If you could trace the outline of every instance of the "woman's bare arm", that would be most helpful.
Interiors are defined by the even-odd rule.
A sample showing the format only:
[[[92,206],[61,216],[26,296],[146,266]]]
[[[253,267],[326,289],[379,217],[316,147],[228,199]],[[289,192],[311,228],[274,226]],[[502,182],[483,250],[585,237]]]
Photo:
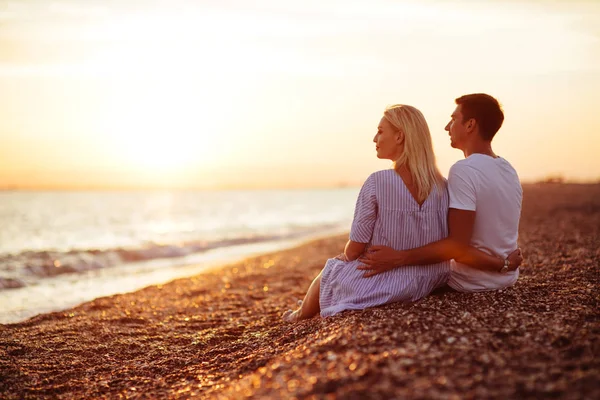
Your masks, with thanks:
[[[355,242],[349,239],[344,250],[344,254],[347,261],[351,261],[355,260],[359,258],[359,256],[363,254],[366,248],[367,243],[361,243]]]

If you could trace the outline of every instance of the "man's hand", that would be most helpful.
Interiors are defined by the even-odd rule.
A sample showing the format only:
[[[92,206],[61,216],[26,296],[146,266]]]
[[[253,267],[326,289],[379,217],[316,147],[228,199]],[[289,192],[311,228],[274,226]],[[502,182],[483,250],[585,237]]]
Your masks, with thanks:
[[[362,276],[366,277],[370,277],[395,268],[402,265],[401,253],[389,247],[383,246],[371,246],[366,253],[361,256],[359,260],[362,264],[357,267],[358,270],[368,271]]]
[[[509,265],[508,271],[515,271],[522,263],[524,259],[523,260],[522,252],[520,248],[518,248],[518,249],[512,252],[507,258],[508,259],[510,264]]]

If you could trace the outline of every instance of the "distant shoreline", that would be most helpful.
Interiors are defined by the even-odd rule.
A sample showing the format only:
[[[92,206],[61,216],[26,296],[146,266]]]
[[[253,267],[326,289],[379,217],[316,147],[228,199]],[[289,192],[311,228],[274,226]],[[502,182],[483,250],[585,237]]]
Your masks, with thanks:
[[[363,184],[361,183],[346,183],[334,185],[298,187],[197,187],[193,188],[171,187],[118,187],[104,186],[82,187],[65,187],[61,186],[35,187],[5,186],[0,187],[0,192],[107,192],[203,192],[226,191],[291,191],[314,190],[323,190],[346,189],[358,188]],[[585,180],[554,178],[532,181],[523,181],[522,186],[543,185],[600,185],[600,177],[596,180]]]
[[[231,187],[189,188],[182,188],[144,187],[8,187],[0,188],[0,192],[91,192],[97,191],[108,192],[203,192],[226,191],[292,191],[315,190],[324,190],[347,189],[359,188],[361,184],[354,184],[352,185],[320,186],[310,187]]]

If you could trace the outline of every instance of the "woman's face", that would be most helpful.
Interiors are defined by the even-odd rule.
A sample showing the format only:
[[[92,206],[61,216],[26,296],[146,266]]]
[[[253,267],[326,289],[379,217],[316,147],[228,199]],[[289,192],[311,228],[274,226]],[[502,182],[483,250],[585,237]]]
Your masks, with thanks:
[[[400,132],[383,116],[378,126],[378,129],[373,141],[376,145],[377,157],[381,159],[387,159],[395,161],[399,158],[403,150],[403,141],[401,140],[402,136]]]

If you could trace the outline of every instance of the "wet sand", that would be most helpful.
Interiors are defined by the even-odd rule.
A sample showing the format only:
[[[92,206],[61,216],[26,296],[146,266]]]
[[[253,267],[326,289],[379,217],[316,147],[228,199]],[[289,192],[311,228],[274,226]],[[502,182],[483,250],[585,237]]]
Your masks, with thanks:
[[[192,277],[126,294],[101,298],[64,312],[44,314],[18,324],[0,325],[0,398],[252,398],[568,398],[600,398],[600,185],[526,185],[520,240],[526,259],[516,286],[497,292],[470,294],[441,291],[416,303],[388,305],[362,311],[350,311],[328,319],[317,318],[296,324],[282,323],[280,315],[302,297],[314,275],[321,269],[326,259],[340,252],[347,236],[332,237],[312,242],[296,248],[258,257]]]

